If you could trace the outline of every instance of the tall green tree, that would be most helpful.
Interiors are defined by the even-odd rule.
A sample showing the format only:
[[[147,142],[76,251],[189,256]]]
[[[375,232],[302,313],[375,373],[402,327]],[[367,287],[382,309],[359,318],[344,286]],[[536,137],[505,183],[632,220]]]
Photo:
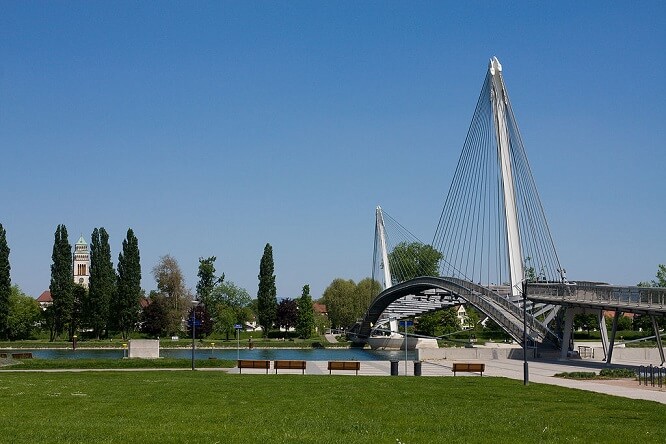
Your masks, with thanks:
[[[320,301],[326,305],[331,325],[335,328],[347,328],[352,326],[359,316],[358,309],[358,305],[355,300],[357,288],[354,280],[345,280],[337,277],[325,290]]]
[[[356,318],[363,316],[376,296],[381,292],[381,286],[379,282],[368,277],[361,280],[356,286],[354,297],[354,314]]]
[[[8,324],[9,328],[8,333],[9,339],[14,340],[20,340],[31,339],[37,330],[42,314],[38,302],[33,298],[24,294],[16,284],[11,287],[10,306]]]
[[[264,336],[267,336],[270,329],[276,321],[277,309],[277,301],[272,248],[268,242],[265,246],[260,265],[260,271],[258,277],[259,281],[259,285],[257,297],[258,303],[258,322],[262,327]]]
[[[417,242],[408,243],[406,242],[400,242],[389,254],[389,263],[391,267],[392,278],[394,282],[403,282],[421,276],[439,276],[439,264],[443,257],[441,253],[431,246]]]
[[[243,288],[238,286],[231,281],[225,281],[216,285],[211,295],[211,299],[209,311],[212,318],[214,318],[213,331],[220,334],[225,334],[228,341],[229,335],[233,333],[235,324],[243,324],[252,320],[253,314],[250,307],[253,302],[248,292]]]
[[[6,236],[6,231],[0,223],[0,337],[7,339],[9,335],[9,324],[10,302],[10,297],[12,292],[11,285],[10,268],[9,256],[10,250],[7,243]]]
[[[296,325],[296,332],[300,338],[307,339],[311,337],[315,326],[313,303],[310,293],[310,289],[309,285],[304,285],[302,291],[302,295],[297,301],[298,311]]]
[[[199,258],[198,276],[199,280],[196,286],[196,291],[198,300],[208,307],[211,305],[212,300],[211,300],[213,291],[216,284],[224,282],[224,274],[218,278],[215,274],[216,270],[214,264],[216,260],[215,255],[208,258]]]
[[[73,287],[72,252],[72,247],[68,240],[67,230],[64,224],[59,224],[56,229],[52,255],[50,290],[53,301],[53,321],[54,325],[51,340],[58,339],[71,320],[74,306]]]
[[[113,266],[108,234],[102,226],[93,230],[91,238],[89,291],[85,306],[86,318],[88,324],[93,330],[93,332],[97,339],[108,333],[108,324],[110,317],[110,307],[116,291],[116,274]]]
[[[118,259],[117,282],[117,289],[114,306],[111,316],[116,320],[117,327],[122,334],[123,339],[128,339],[138,320],[140,310],[139,299],[141,296],[141,274],[140,255],[137,236],[136,238],[133,231],[130,227],[127,232],[126,238],[122,244],[122,249]]]

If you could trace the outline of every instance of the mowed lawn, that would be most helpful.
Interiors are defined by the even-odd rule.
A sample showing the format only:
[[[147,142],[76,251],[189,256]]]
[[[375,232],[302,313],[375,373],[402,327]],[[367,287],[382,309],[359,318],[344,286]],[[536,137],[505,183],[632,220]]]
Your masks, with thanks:
[[[0,442],[65,443],[73,442],[96,443],[157,442],[220,443],[256,442],[267,443],[347,443],[362,442],[385,443],[490,442],[666,442],[666,406],[652,402],[634,400],[539,384],[524,387],[520,381],[487,377],[368,377],[364,376],[238,375],[215,371],[111,371],[107,372],[24,373],[0,372]]]

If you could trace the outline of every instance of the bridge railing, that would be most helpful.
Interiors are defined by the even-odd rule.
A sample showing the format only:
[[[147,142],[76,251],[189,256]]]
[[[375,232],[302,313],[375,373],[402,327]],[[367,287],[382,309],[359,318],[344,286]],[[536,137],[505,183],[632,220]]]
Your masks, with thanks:
[[[666,288],[654,287],[619,286],[605,284],[585,282],[581,283],[559,284],[528,284],[528,297],[555,300],[563,302],[576,302],[600,305],[666,310]]]
[[[472,289],[473,290],[484,295],[500,305],[505,309],[513,314],[520,319],[522,316],[522,310],[515,304],[510,301],[507,297],[503,297],[497,293],[479,285],[473,284],[468,281],[459,278],[451,277],[444,278],[459,286]]]
[[[484,310],[488,316],[496,322],[512,332],[511,336],[518,341],[522,341],[522,324],[523,310],[517,305],[501,295],[487,288],[458,278],[446,277],[446,279],[463,288],[468,289],[466,297],[476,299],[475,303],[484,305]],[[546,327],[538,323],[532,315],[528,312],[527,321],[528,334],[532,340],[539,339],[543,340],[549,331]],[[508,322],[506,314],[489,304],[484,304],[483,298],[476,298],[474,293],[480,294],[496,303],[506,312],[508,311],[516,319],[516,323]]]

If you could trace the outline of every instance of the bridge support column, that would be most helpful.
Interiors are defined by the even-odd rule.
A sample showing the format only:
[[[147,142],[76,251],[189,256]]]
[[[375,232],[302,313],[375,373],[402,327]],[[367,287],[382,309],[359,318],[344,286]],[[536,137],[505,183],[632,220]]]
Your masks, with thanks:
[[[609,364],[611,363],[612,354],[617,330],[619,318],[622,313],[618,310],[616,310],[613,319],[609,348],[606,359],[606,363]]]
[[[609,343],[608,332],[607,327],[605,321],[604,310],[600,309],[597,314],[599,328],[604,356],[604,360],[608,360],[609,350]]]
[[[573,325],[574,315],[578,313],[579,309],[572,307],[567,307],[565,310],[565,324],[563,333],[563,337],[561,353],[562,360],[567,358],[571,343],[573,331]]]
[[[659,350],[661,360],[661,364],[659,365],[663,366],[665,361],[666,361],[662,344],[661,337],[657,320],[655,316],[654,315],[650,315],[650,316],[652,323],[658,350]]]

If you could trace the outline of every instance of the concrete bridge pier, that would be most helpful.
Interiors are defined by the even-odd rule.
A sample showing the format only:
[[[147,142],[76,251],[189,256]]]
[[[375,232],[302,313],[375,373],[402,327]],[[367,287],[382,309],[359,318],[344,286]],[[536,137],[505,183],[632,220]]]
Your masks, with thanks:
[[[576,307],[565,307],[565,323],[563,333],[563,337],[561,351],[561,359],[566,359],[568,356],[568,352],[573,350],[573,343],[572,339],[573,335],[573,323],[575,315],[581,312],[581,309]]]

